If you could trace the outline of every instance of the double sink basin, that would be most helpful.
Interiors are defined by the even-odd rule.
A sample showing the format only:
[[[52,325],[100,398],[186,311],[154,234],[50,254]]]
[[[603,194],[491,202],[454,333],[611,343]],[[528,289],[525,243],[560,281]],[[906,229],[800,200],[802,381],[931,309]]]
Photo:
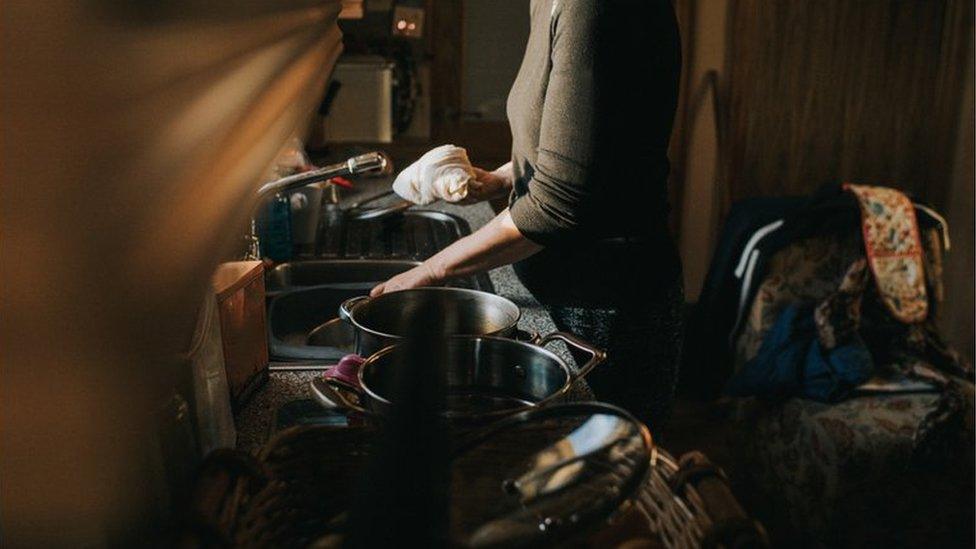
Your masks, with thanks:
[[[300,259],[277,265],[266,273],[267,308],[269,351],[273,369],[301,369],[334,363],[343,356],[353,352],[353,332],[351,327],[338,318],[338,306],[347,299],[367,294],[377,284],[419,265],[421,261],[471,232],[467,222],[456,216],[433,211],[411,210],[393,219],[365,220],[335,225],[321,223],[314,252]],[[494,291],[486,275],[452,281],[451,286],[488,291]]]

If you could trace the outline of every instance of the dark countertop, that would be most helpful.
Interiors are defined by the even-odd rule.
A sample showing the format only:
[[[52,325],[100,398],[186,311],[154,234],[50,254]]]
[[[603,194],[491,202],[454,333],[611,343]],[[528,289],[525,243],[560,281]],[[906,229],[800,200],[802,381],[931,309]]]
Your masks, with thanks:
[[[244,408],[237,414],[238,448],[248,451],[256,449],[267,439],[275,412],[282,405],[292,400],[309,398],[308,382],[322,373],[312,371],[308,372],[272,372],[266,385],[258,390]],[[520,282],[510,265],[491,271],[489,275],[497,293],[511,300],[522,309],[521,328],[545,335],[556,330],[550,315],[532,296]],[[489,205],[485,203],[469,206],[461,206],[443,203],[438,203],[424,208],[437,210],[456,215],[466,220],[474,231],[488,222],[494,215]],[[365,184],[357,182],[358,192],[343,195],[342,202],[352,202],[363,196],[378,194],[384,187],[388,189],[389,181],[372,180]],[[569,397],[573,400],[586,400],[592,398],[592,394],[586,383],[579,383],[571,392]],[[571,365],[576,364],[561,342],[551,346],[554,351]]]

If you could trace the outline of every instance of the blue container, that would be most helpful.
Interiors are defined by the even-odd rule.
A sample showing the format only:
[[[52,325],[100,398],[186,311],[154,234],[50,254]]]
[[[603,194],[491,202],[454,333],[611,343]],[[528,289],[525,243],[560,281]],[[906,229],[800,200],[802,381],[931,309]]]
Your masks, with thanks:
[[[284,194],[278,193],[267,203],[258,223],[258,229],[262,257],[271,259],[276,262],[290,261],[293,255],[293,248],[291,232],[291,209],[289,200]]]

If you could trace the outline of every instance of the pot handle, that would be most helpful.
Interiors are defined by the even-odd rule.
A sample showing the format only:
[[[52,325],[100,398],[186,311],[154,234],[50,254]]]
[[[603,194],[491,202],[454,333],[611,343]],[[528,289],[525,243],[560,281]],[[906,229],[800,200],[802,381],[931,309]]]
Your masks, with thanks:
[[[579,380],[585,377],[592,369],[606,360],[607,356],[605,352],[584,341],[576,336],[569,333],[557,331],[547,335],[541,339],[538,345],[543,348],[552,341],[557,340],[561,341],[568,345],[591,355],[589,360],[572,377],[571,384],[575,384]]]
[[[339,305],[339,317],[344,321],[351,324],[351,316],[354,309],[362,303],[370,299],[369,296],[357,296],[346,300]]]
[[[520,328],[517,328],[513,339],[535,345],[539,345],[541,338],[540,334],[534,330],[524,330]]]
[[[358,393],[346,384],[336,380],[318,377],[310,382],[312,395],[318,403],[327,408],[356,412],[365,415],[369,415],[369,412],[358,403],[352,400],[345,392],[350,391]]]

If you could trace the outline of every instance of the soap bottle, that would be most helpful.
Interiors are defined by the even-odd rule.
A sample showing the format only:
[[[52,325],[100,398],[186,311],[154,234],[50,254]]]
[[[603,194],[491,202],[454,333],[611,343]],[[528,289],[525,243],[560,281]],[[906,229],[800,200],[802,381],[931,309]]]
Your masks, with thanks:
[[[293,230],[293,207],[289,195],[300,191],[293,191],[289,193],[278,193],[264,207],[258,227],[261,251],[261,256],[277,262],[288,261],[293,257],[295,246],[295,235],[303,236],[301,231]],[[309,170],[312,166],[300,139],[292,137],[280,152],[271,166],[266,180],[275,180]],[[295,217],[308,216],[299,205]],[[309,232],[314,233],[314,224]],[[299,238],[299,244],[303,243],[303,238]]]
[[[287,197],[282,193],[277,193],[266,205],[259,223],[259,234],[262,256],[277,262],[289,261],[292,257],[293,251],[291,229],[291,206]]]

